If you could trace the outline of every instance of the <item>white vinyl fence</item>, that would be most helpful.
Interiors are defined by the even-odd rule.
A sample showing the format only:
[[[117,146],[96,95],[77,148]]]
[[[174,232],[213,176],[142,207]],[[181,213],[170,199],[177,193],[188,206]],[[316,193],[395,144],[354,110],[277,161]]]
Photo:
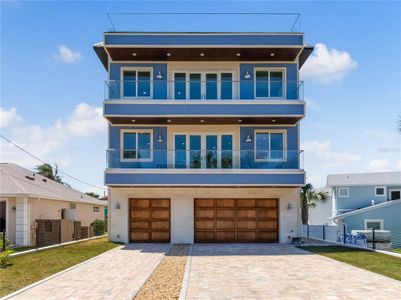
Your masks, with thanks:
[[[342,225],[302,225],[301,234],[302,237],[305,237],[314,239],[327,241],[334,242],[339,242],[339,240],[344,232],[344,226]]]

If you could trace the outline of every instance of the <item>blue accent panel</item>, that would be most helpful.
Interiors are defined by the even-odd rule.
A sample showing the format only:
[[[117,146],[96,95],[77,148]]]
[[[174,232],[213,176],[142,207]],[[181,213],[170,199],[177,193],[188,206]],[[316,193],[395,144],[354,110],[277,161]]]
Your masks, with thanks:
[[[109,143],[110,151],[114,151],[118,153],[117,154],[110,153],[109,158],[111,157],[117,161],[111,162],[110,161],[111,165],[117,165],[121,167],[128,168],[155,168],[162,165],[167,165],[167,127],[143,127],[111,126],[109,130]],[[153,130],[153,149],[157,151],[153,151],[153,162],[120,162],[120,155],[118,155],[119,149],[121,149],[121,142],[120,138],[122,129],[149,129]],[[158,142],[157,140],[160,135],[164,142]]]
[[[253,104],[248,105],[238,104],[187,104],[135,104],[134,102],[131,104],[115,104],[109,103],[105,104],[105,115],[178,115],[187,116],[208,115],[251,115],[304,115],[304,105],[302,104]],[[174,100],[178,102],[180,100]]]
[[[265,45],[296,45],[303,46],[303,35],[286,34],[280,35],[267,34],[249,35],[234,35],[230,34],[220,35],[203,35],[199,34],[195,35],[161,35],[153,34],[145,35],[147,34],[135,35],[136,34],[117,35],[107,34],[105,37],[105,44],[108,45],[165,45],[197,45],[201,46],[214,45]]]
[[[285,129],[287,132],[287,160],[281,163],[284,169],[295,169],[300,168],[300,153],[296,150],[299,150],[298,139],[298,126],[284,127],[269,127],[267,126],[263,127],[240,127],[240,150],[246,150],[241,152],[241,169],[246,169],[252,168],[259,169],[278,168],[278,162],[259,162],[255,161],[254,155],[255,145],[255,137],[254,133],[256,129],[265,129],[269,130]],[[246,142],[246,137],[249,135],[251,138],[252,142]],[[250,151],[248,156],[246,151]]]
[[[401,189],[401,186],[395,187],[387,187],[387,195],[381,197],[375,196],[374,190],[375,186],[349,186],[349,197],[338,197],[338,188],[333,189],[337,200],[337,209],[357,209],[366,207],[371,206],[373,199],[376,205],[377,204],[385,202],[389,199],[389,189]],[[346,186],[340,186],[343,187],[348,187]],[[382,186],[381,184],[377,186]]]
[[[167,64],[164,63],[160,64],[154,64],[132,63],[111,63],[110,65],[109,76],[110,80],[108,90],[109,88],[109,99],[118,99],[122,98],[121,92],[121,82],[124,78],[121,78],[121,67],[138,67],[153,68],[153,99],[167,99]],[[156,77],[159,72],[162,76],[162,80]]]
[[[105,185],[122,184],[182,184],[188,185],[191,184],[195,185],[216,184],[259,184],[272,185],[279,184],[304,185],[305,174],[137,174],[133,173],[127,174],[105,174]]]
[[[240,64],[240,99],[255,99],[254,90],[254,69],[260,67],[271,67],[286,68],[286,78],[284,79],[286,82],[286,99],[299,99],[303,95],[299,95],[300,91],[302,91],[302,88],[298,89],[300,82],[297,82],[297,75],[298,71],[297,68],[297,64],[293,63],[289,64]],[[251,77],[248,79],[244,79],[244,75],[248,72]]]

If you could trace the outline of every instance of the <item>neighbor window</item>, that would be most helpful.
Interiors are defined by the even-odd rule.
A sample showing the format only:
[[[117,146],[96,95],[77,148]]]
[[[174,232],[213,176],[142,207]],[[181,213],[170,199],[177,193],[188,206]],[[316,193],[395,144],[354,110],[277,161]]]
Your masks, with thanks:
[[[255,72],[255,94],[256,98],[280,98],[284,97],[284,71],[280,70],[258,69]]]
[[[100,211],[100,208],[98,206],[94,206],[93,208],[93,212],[97,212],[96,213]]]
[[[375,196],[386,196],[386,187],[375,187]]]
[[[143,70],[139,69],[137,70],[125,70],[123,73],[123,97],[151,97],[151,70]]]
[[[368,220],[364,219],[365,229],[369,229],[382,230],[383,228],[383,221],[382,219],[374,220]]]
[[[349,197],[349,188],[345,187],[341,187],[339,188],[338,189],[338,196],[341,197]]]
[[[152,136],[152,132],[148,130],[146,131],[130,130],[123,132],[122,140],[122,158],[126,160],[150,160],[152,157],[151,152]]]
[[[272,131],[256,131],[255,136],[255,160],[284,160],[284,132]]]

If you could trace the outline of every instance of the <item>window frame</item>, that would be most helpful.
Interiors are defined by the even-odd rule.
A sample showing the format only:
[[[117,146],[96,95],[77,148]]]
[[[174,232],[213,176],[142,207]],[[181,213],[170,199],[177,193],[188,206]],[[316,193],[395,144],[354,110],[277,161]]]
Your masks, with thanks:
[[[96,213],[100,213],[100,207],[98,206],[93,206],[93,212]]]
[[[153,68],[151,67],[121,67],[120,82],[120,95],[122,99],[153,99],[153,77],[154,79],[153,72]],[[150,95],[148,96],[138,96],[138,72],[142,72],[140,71],[149,71],[150,73]],[[126,72],[127,71],[135,71],[136,73],[136,82],[135,86],[136,92],[136,96],[125,96],[124,93],[124,72]]]
[[[386,197],[387,193],[387,187],[385,186],[375,186],[374,189],[374,196],[377,197]],[[383,189],[383,194],[377,194],[377,189],[378,189],[381,188]]]
[[[349,196],[349,187],[338,187],[337,189],[337,193],[339,198],[348,198]],[[347,194],[345,195],[341,195],[340,190],[342,190],[343,189],[347,191]]]
[[[369,230],[367,226],[368,223],[380,223],[380,229],[377,230],[384,230],[384,220],[382,219],[364,219],[364,228],[365,230]]]
[[[151,129],[122,129],[120,133],[120,161],[123,162],[152,162],[153,160],[153,130]],[[136,148],[131,150],[136,150],[136,153],[138,153],[138,133],[149,133],[150,135],[150,157],[148,158],[124,158],[124,134],[126,133],[136,133]]]
[[[255,99],[286,99],[287,87],[286,72],[286,68],[284,67],[255,67],[254,69],[253,76],[254,96]],[[282,92],[283,96],[281,97],[270,97],[271,89],[270,73],[272,71],[274,72],[281,71],[283,75],[282,85],[283,83],[283,90]],[[257,97],[256,90],[256,81],[257,83],[256,76],[256,72],[258,71],[267,71],[268,73],[268,97]]]
[[[286,162],[287,160],[287,131],[284,129],[255,129],[254,132],[254,161],[257,162]],[[271,156],[271,134],[273,133],[281,133],[283,136],[283,158],[281,159],[272,159]],[[258,133],[268,133],[269,135],[269,145],[268,154],[269,154],[267,159],[258,159],[257,156],[257,141],[256,137]]]

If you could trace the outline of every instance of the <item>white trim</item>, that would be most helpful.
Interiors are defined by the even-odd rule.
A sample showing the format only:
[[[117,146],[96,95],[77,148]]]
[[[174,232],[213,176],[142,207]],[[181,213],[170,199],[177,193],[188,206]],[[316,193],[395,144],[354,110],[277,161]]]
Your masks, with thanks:
[[[231,114],[219,115],[215,114],[211,115],[207,114],[201,114],[197,115],[191,114],[180,115],[182,114],[176,115],[168,115],[170,114],[162,115],[136,115],[132,114],[126,115],[121,114],[114,115],[116,114],[104,114],[105,117],[123,117],[142,118],[167,117],[179,117],[183,118],[190,117],[239,117],[243,118],[246,117],[257,117],[261,118],[268,117],[274,117],[278,118],[283,117],[304,117],[304,114],[300,114],[284,115],[280,114],[278,115],[267,115],[269,114],[259,115],[244,114],[238,115]],[[269,126],[271,125],[267,125],[265,126]]]
[[[262,35],[292,35],[297,36],[299,35],[304,36],[304,32],[196,32],[198,33],[190,32],[120,32],[103,32],[104,36],[109,35],[131,35],[135,36],[136,35],[140,36],[145,35],[158,35],[169,36],[173,35],[184,36],[197,36],[204,35],[208,36],[221,35],[232,35],[234,36],[253,35],[257,36]]]
[[[387,187],[385,186],[375,186],[374,189],[374,196],[377,197],[386,197],[387,193]],[[383,194],[377,194],[377,189],[378,189],[381,188],[383,189]]]
[[[244,100],[235,100],[227,99],[222,101],[220,100],[190,100],[190,101],[183,99],[170,99],[172,100],[155,99],[141,100],[143,99],[133,100],[123,99],[113,100],[107,99],[103,101],[103,104],[137,104],[156,105],[160,104],[167,105],[180,105],[209,104],[214,105],[219,104],[242,105],[262,105],[260,104],[269,105],[280,105],[284,104],[289,105],[295,105],[306,104],[306,102],[302,100],[286,100],[288,99],[278,100],[277,99],[271,100],[267,99],[263,100],[258,99]]]
[[[287,130],[285,129],[255,129],[254,132],[254,158],[254,162],[286,162],[287,160],[287,153],[286,155],[287,149]],[[270,141],[271,137],[271,133],[281,133],[283,136],[283,158],[281,159],[272,159],[271,156]],[[268,133],[269,135],[269,151],[268,149],[269,158],[267,159],[258,159],[257,156],[257,148],[256,137],[258,133]]]
[[[401,199],[397,199],[391,200],[391,193],[395,191],[397,191],[395,192],[399,191],[401,196],[401,189],[390,189],[389,192],[389,199],[392,201],[399,200]]]
[[[365,230],[369,229],[367,227],[367,223],[370,222],[376,222],[380,223],[380,227],[379,230],[384,230],[384,220],[382,219],[364,219],[364,228]]]
[[[254,92],[254,99],[267,99],[265,100],[272,99],[286,99],[286,92],[287,86],[286,81],[287,83],[286,76],[286,68],[284,67],[255,67],[254,70],[253,78]],[[267,71],[268,73],[268,96],[266,97],[257,97],[256,92],[256,82],[257,84],[256,76],[256,72],[259,71]],[[283,96],[281,97],[270,97],[271,87],[270,75],[271,71],[278,71],[282,72],[283,75],[282,80],[282,92]]]
[[[225,45],[211,44],[198,45],[184,44],[177,45],[165,44],[159,44],[155,45],[149,44],[105,44],[104,47],[107,48],[133,48],[137,49],[146,48],[194,48],[198,49],[217,48],[247,48],[245,49],[252,48],[263,48],[267,49],[284,48],[289,48],[298,49],[302,51],[305,47],[302,45],[267,45],[269,44],[263,45],[254,45],[250,44],[246,45],[226,44]]]
[[[268,169],[263,170],[261,169],[153,169],[149,168],[145,169],[133,168],[109,168],[105,170],[105,174],[175,174],[179,173],[186,174],[225,174],[223,173],[232,174],[305,174],[305,171],[302,169],[274,169],[276,170]]]
[[[120,98],[125,99],[153,99],[153,71],[153,67],[138,67],[124,66],[120,68]],[[136,78],[135,87],[136,91],[135,92],[136,96],[127,96],[127,98],[124,94],[124,72],[126,71],[135,71],[136,73]],[[150,73],[149,83],[150,85],[150,95],[148,96],[139,96],[138,93],[138,72],[140,72],[141,71],[149,71]]]
[[[337,189],[337,193],[339,198],[348,198],[349,196],[349,187],[338,187]],[[341,195],[340,190],[344,190],[343,189],[347,191],[346,195]]]
[[[332,219],[343,219],[343,218],[355,215],[373,210],[382,208],[388,206],[392,205],[401,204],[401,200],[392,200],[394,201],[389,201],[374,205],[359,209],[336,216],[329,218]]]
[[[120,161],[123,162],[152,162],[153,160],[153,129],[121,129],[120,132]],[[149,133],[150,135],[150,150],[149,148],[150,154],[150,158],[140,158],[130,159],[124,158],[124,148],[125,150],[124,143],[124,134],[127,133],[136,133],[136,152],[138,155],[138,134],[141,133]]]

